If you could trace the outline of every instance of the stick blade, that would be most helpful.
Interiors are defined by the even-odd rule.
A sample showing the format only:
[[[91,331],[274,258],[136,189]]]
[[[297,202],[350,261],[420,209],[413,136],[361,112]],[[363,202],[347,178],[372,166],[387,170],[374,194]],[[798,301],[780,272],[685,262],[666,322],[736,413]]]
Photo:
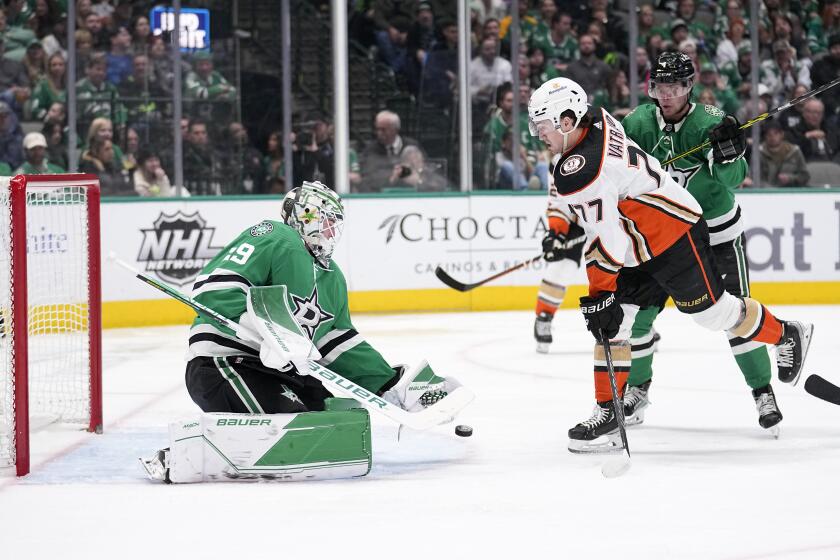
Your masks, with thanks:
[[[811,374],[806,380],[804,386],[805,391],[816,397],[836,405],[840,405],[840,388],[820,376],[816,374]]]
[[[603,476],[607,478],[616,478],[621,476],[628,472],[632,465],[631,460],[629,457],[622,455],[622,457],[611,459],[603,464],[601,470]]]
[[[435,274],[438,279],[443,283],[449,287],[458,291],[464,292],[469,290],[470,286],[466,284],[459,282],[453,278],[441,267],[437,266],[435,270]]]

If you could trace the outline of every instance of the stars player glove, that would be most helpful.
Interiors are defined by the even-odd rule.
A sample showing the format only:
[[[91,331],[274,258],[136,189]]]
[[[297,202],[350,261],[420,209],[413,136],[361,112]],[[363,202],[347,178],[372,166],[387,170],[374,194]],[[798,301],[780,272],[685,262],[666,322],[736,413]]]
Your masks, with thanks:
[[[566,257],[566,236],[551,229],[549,229],[544,237],[542,241],[543,258],[548,262],[555,262],[561,260]]]
[[[624,313],[615,296],[615,292],[606,292],[597,297],[585,296],[580,298],[580,307],[586,321],[587,328],[593,335],[598,343],[602,341],[602,331],[610,340],[618,334]]]
[[[740,129],[740,124],[735,117],[731,115],[727,115],[720,123],[711,130],[710,137],[712,148],[712,156],[715,163],[730,163],[738,159],[745,153],[746,147],[746,137],[744,131]]]

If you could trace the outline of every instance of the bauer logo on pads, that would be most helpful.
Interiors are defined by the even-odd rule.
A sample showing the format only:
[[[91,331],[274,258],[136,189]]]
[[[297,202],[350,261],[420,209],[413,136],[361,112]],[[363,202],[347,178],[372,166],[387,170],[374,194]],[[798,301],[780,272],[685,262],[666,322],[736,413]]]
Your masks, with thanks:
[[[172,214],[161,213],[154,223],[152,228],[141,230],[143,235],[137,261],[145,264],[144,271],[153,272],[162,280],[171,284],[182,286],[192,282],[201,270],[223,247],[211,245],[216,228],[207,226],[206,220],[197,212],[190,214],[185,214],[179,210]]]

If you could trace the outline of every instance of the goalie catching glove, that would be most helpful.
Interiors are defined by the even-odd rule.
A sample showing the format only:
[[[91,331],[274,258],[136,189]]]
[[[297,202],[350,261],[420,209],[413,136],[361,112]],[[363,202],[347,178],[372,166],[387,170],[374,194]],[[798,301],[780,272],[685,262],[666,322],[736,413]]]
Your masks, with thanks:
[[[461,385],[455,378],[445,378],[437,376],[425,360],[408,372],[406,366],[396,366],[398,381],[393,386],[382,394],[382,398],[395,405],[409,412],[417,412],[438,402]]]

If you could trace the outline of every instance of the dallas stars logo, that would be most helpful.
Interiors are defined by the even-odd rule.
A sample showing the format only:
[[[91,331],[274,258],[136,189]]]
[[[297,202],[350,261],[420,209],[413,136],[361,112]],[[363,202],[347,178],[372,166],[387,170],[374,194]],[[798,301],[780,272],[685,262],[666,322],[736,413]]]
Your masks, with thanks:
[[[285,397],[291,401],[303,404],[300,398],[290,389],[284,384],[280,384],[284,391],[280,394]]]
[[[318,300],[317,286],[315,286],[311,295],[307,298],[302,298],[294,294],[290,295],[295,306],[293,313],[294,317],[307,334],[311,340],[314,336],[316,331],[320,324],[334,318],[334,315],[330,314],[319,305]]]
[[[681,187],[685,189],[692,178],[696,173],[698,173],[702,166],[698,165],[692,167],[688,167],[683,169],[677,168],[673,164],[669,164],[665,169],[671,176],[679,185]]]

